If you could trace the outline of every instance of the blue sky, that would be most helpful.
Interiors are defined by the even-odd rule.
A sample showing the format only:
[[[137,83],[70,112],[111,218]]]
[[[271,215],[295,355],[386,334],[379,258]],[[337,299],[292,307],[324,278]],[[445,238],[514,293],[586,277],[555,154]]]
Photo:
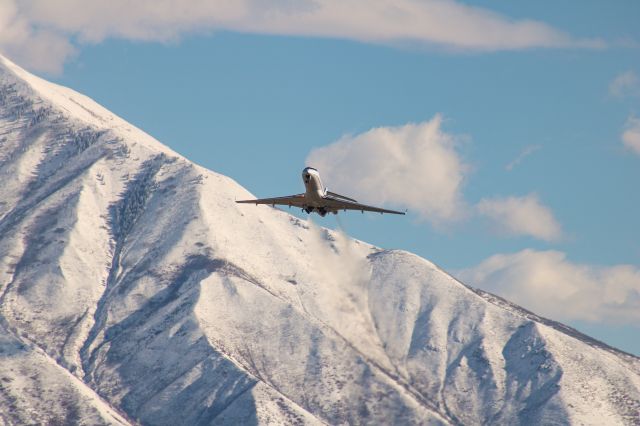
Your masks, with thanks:
[[[360,201],[410,209],[407,217],[352,214],[340,215],[340,224],[352,236],[383,247],[409,250],[431,260],[473,285],[493,291],[547,316],[558,319],[626,351],[640,355],[640,232],[640,123],[640,2],[628,1],[603,2],[479,2],[424,1],[445,9],[417,9],[416,27],[393,26],[393,16],[370,15],[354,1],[348,19],[331,12],[331,2],[316,3],[319,18],[297,25],[298,10],[286,10],[284,23],[274,24],[267,16],[219,25],[215,11],[193,11],[194,16],[213,14],[211,20],[185,18],[171,27],[165,20],[137,25],[108,21],[109,14],[81,11],[73,22],[47,14],[35,7],[24,11],[14,2],[13,22],[29,29],[8,42],[0,37],[0,48],[27,68],[89,96],[195,162],[238,181],[258,197],[301,192],[300,171],[309,159],[320,163],[324,181],[334,191],[356,196]],[[388,180],[389,196],[380,196],[372,187],[377,170],[389,169],[405,176]],[[47,60],[19,46],[38,46],[43,31],[48,31],[48,51],[58,54]],[[339,225],[335,217],[312,219],[331,228]],[[440,28],[429,16],[452,17]],[[397,161],[388,154],[398,146],[405,147]],[[414,2],[408,0],[396,3],[410,11]],[[421,21],[428,23],[438,31],[422,31]],[[448,185],[429,184],[443,177]],[[282,8],[289,2],[273,2]]]

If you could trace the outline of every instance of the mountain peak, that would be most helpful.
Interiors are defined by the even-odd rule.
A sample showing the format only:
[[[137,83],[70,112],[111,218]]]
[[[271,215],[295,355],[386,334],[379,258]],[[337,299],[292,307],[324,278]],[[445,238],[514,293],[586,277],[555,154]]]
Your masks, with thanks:
[[[40,79],[3,59],[0,69],[0,229],[0,348],[0,410],[9,423],[38,422],[176,424],[300,423],[307,424],[375,423],[442,424],[513,423],[635,423],[640,409],[640,361],[491,295],[465,286],[428,261],[407,252],[383,250],[270,207],[239,205],[233,201],[250,194],[233,180],[194,165],[83,95]]]
[[[0,79],[4,87],[11,86],[15,88],[21,96],[34,102],[44,108],[51,108],[57,112],[64,115],[68,121],[75,121],[77,125],[86,126],[111,132],[128,141],[132,140],[154,151],[177,157],[181,156],[141,130],[130,124],[86,96],[66,87],[52,83],[30,73],[20,67],[4,56],[0,55]]]

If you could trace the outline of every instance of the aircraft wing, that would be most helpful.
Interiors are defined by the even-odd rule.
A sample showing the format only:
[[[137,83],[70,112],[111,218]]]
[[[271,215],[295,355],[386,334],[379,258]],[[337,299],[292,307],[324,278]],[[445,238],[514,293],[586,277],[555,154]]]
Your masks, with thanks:
[[[396,214],[405,215],[405,212],[395,211],[367,205],[361,204],[350,198],[333,193],[327,192],[324,198],[327,202],[327,207],[331,209],[340,210],[354,210],[375,212],[382,213]]]
[[[276,205],[283,205],[288,206],[303,207],[305,203],[305,194],[296,194],[294,195],[285,196],[281,197],[267,198],[251,200],[241,200],[235,202],[237,203],[259,204]]]

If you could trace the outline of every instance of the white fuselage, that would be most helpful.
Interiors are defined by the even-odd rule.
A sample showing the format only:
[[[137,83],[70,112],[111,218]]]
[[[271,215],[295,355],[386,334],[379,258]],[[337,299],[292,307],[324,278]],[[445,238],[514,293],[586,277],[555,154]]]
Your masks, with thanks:
[[[326,193],[326,189],[322,182],[318,171],[311,167],[307,167],[302,171],[302,176],[306,191],[304,195],[309,206],[317,207],[322,205],[323,199]]]

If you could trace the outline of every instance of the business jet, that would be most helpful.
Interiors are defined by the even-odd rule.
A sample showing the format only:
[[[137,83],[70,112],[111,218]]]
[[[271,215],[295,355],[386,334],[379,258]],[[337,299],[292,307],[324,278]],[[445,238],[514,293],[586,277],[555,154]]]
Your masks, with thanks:
[[[341,210],[345,211],[350,210],[374,212],[404,215],[405,212],[391,210],[360,204],[354,199],[331,192],[322,183],[319,172],[315,168],[307,167],[302,172],[302,177],[306,190],[304,193],[280,197],[249,200],[245,200],[235,201],[238,203],[277,205],[283,205],[291,207],[297,207],[309,214],[315,212],[323,217],[330,213],[336,214]]]

